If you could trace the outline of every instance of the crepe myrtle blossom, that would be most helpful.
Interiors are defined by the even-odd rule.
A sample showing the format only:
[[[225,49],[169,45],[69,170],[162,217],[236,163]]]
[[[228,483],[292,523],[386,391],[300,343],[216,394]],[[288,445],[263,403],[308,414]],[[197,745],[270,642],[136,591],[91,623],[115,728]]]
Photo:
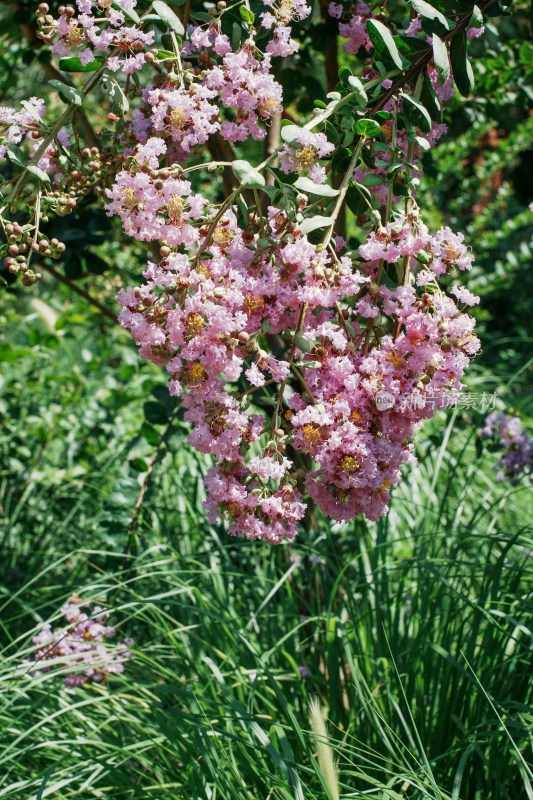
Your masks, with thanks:
[[[286,174],[293,172],[307,174],[317,184],[323,183],[326,178],[325,168],[317,163],[319,159],[328,155],[335,149],[333,144],[329,142],[324,133],[314,133],[305,129],[301,129],[295,134],[293,147],[285,143],[280,152],[280,169]]]
[[[35,126],[36,122],[36,118],[43,120],[46,113],[46,106],[42,99],[36,97],[32,97],[26,102],[33,111],[33,115],[26,107],[16,111],[11,108],[3,106],[0,107],[0,162],[5,161],[7,150],[11,144],[19,144],[31,131]]]
[[[273,39],[266,45],[266,52],[272,55],[285,57],[294,54],[299,48],[299,44],[291,38],[291,29],[288,24],[293,20],[302,20],[308,17],[311,12],[311,7],[306,4],[304,0],[281,0],[277,3],[271,0],[263,4],[269,7],[271,11],[260,13],[262,27],[269,30],[273,28]]]
[[[129,648],[135,643],[129,637],[111,647],[106,643],[116,636],[116,629],[107,624],[108,612],[103,608],[96,605],[92,606],[74,594],[69,601],[60,609],[65,621],[63,625],[55,628],[49,623],[44,623],[32,640],[35,650],[33,657],[24,662],[31,665],[31,675],[37,675],[44,672],[59,671],[65,675],[64,684],[70,687],[93,683],[105,683],[109,675],[123,673],[125,662],[133,656]]]
[[[188,441],[200,451],[212,455],[216,462],[206,477],[208,518],[226,518],[231,533],[276,542],[293,539],[306,508],[306,494],[328,515],[342,522],[362,514],[373,520],[387,512],[391,487],[400,481],[402,464],[413,460],[413,434],[421,422],[435,413],[435,397],[444,408],[449,392],[459,390],[463,373],[479,346],[473,319],[461,311],[452,291],[448,296],[438,287],[439,276],[471,268],[472,257],[461,236],[444,227],[432,235],[414,212],[371,233],[359,250],[359,263],[310,242],[279,208],[267,209],[268,231],[259,239],[240,228],[231,209],[218,218],[207,206],[201,220],[188,222],[198,233],[185,254],[174,248],[159,264],[149,263],[144,284],[119,296],[121,325],[131,331],[144,356],[167,367],[171,395],[182,396],[186,420],[193,425]],[[289,342],[287,353],[278,359],[264,349],[264,330]],[[392,289],[382,281],[384,271],[405,270],[402,284]],[[252,399],[265,388],[278,409],[265,412]],[[297,466],[287,450],[287,442],[308,461],[306,467]],[[376,400],[383,392],[391,399],[384,407]],[[245,392],[238,388],[243,376],[251,387]],[[473,299],[456,289],[461,304]]]
[[[250,136],[255,139],[263,139],[267,131],[258,123],[267,122],[280,113],[282,109],[282,87],[271,75],[271,52],[261,53],[252,41],[248,40],[233,53],[228,37],[220,32],[220,23],[215,20],[206,27],[190,27],[190,40],[184,44],[184,52],[191,61],[197,60],[204,68],[200,80],[201,85],[218,97],[218,102],[235,112],[233,119],[222,122],[220,126],[220,132],[223,138],[231,142],[244,141]]]
[[[145,63],[144,54],[145,48],[153,43],[155,36],[155,31],[145,32],[134,23],[126,23],[125,12],[133,10],[137,0],[126,0],[121,3],[121,10],[113,7],[107,0],[76,0],[77,10],[72,6],[60,7],[63,11],[53,29],[53,37],[52,52],[60,56],[77,54],[82,64],[86,65],[96,60],[95,52],[112,53],[107,60],[106,66],[109,71],[129,74],[142,68]]]

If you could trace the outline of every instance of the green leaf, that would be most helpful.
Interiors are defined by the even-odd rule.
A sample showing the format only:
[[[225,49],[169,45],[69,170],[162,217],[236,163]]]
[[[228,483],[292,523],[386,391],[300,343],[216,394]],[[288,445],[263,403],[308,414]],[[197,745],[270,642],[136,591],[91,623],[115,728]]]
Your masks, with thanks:
[[[155,446],[159,445],[160,439],[160,435],[154,427],[148,422],[144,421],[139,432],[140,436],[146,440],[150,445]]]
[[[154,401],[146,401],[143,407],[145,421],[153,425],[160,425],[168,423],[168,413],[166,408],[158,402]]]
[[[420,99],[421,103],[429,113],[432,120],[440,123],[442,120],[442,110],[440,101],[431,82],[427,73],[425,73],[423,78]]]
[[[31,174],[38,178],[41,181],[50,184],[50,179],[49,175],[38,167],[34,165],[30,165],[25,169]]]
[[[261,173],[257,170],[248,162],[244,160],[235,160],[232,164],[232,170],[235,176],[242,185],[249,188],[260,188],[265,186],[265,180]]]
[[[426,108],[420,103],[404,93],[400,93],[400,96],[403,100],[403,109],[409,121],[423,132],[430,132],[432,123],[430,115]]]
[[[239,10],[241,18],[249,25],[253,25],[255,18],[254,14],[245,6],[240,6]]]
[[[37,122],[40,124],[44,123],[38,112],[33,104],[25,100],[21,100],[21,104],[26,110],[33,118]]]
[[[28,164],[28,160],[26,154],[17,145],[11,144],[7,151],[7,156],[12,163],[21,168],[25,168]]]
[[[382,175],[372,174],[366,175],[363,179],[363,185],[366,187],[374,187],[382,185],[385,181]]]
[[[355,125],[355,132],[359,135],[368,138],[373,138],[381,134],[381,130],[380,125],[375,121],[371,119],[364,118],[357,121]]]
[[[162,22],[166,23],[169,28],[181,37],[185,35],[185,30],[181,21],[172,9],[162,0],[153,0],[152,7],[157,13]]]
[[[364,86],[361,80],[355,76],[352,75],[347,78],[347,84],[349,88],[357,93],[356,98],[358,103],[363,106],[366,106],[368,102],[368,97],[364,88]]]
[[[53,86],[58,92],[62,99],[66,102],[80,107],[82,105],[84,98],[84,94],[79,90],[73,87],[69,86],[58,80],[50,80],[49,84]]]
[[[104,84],[109,94],[112,110],[115,113],[121,116],[127,113],[129,109],[129,101],[118,81],[112,75],[105,75],[103,81]]]
[[[410,0],[410,4],[415,11],[422,17],[432,20],[436,20],[448,31],[455,28],[455,23],[448,19],[439,11],[424,0]]]
[[[101,66],[101,62],[98,58],[86,64],[82,63],[80,58],[76,56],[60,58],[58,65],[61,71],[70,72],[80,72],[84,73],[97,71]]]
[[[235,52],[238,48],[239,50],[242,35],[243,31],[242,30],[241,25],[236,22],[234,22],[232,26],[231,42],[232,48]]]
[[[340,174],[346,171],[347,167],[348,167],[352,157],[352,151],[348,148],[340,148],[334,153],[331,164],[332,164],[332,174]]]
[[[346,195],[346,204],[352,213],[357,216],[366,212],[369,210],[369,204],[371,204],[371,195],[367,188],[360,184],[354,181],[352,181],[349,186]]]
[[[112,3],[112,8],[119,11],[123,13],[125,18],[137,24],[141,21],[139,16],[133,8],[125,10],[121,6],[119,2],[114,2],[116,3]]]
[[[450,76],[450,67],[448,51],[444,42],[435,34],[433,34],[433,55],[434,61],[438,74],[440,83],[444,83]]]
[[[294,341],[296,345],[301,351],[306,353],[311,351],[313,345],[301,332],[297,332],[294,337]]]
[[[473,27],[483,27],[483,14],[480,8],[476,4],[472,10],[472,14],[469,25]]]
[[[139,457],[136,457],[129,459],[129,465],[134,471],[142,473],[147,471],[148,467],[148,463],[143,458]]]
[[[339,194],[339,190],[334,189],[327,184],[318,184],[309,178],[307,177],[299,177],[292,186],[299,191],[309,194],[325,197],[334,197]]]
[[[321,369],[323,365],[322,362],[314,360],[308,360],[301,359],[294,362],[294,366],[302,368],[317,370],[315,369]]]
[[[394,39],[401,56],[411,63],[418,59],[422,53],[428,52],[429,47],[426,41],[417,38],[404,35],[395,35]]]
[[[377,51],[379,51],[379,57],[385,51],[398,69],[403,70],[403,63],[396,44],[390,31],[385,25],[377,20],[369,19],[366,24],[369,36]]]
[[[330,142],[336,145],[339,141],[339,134],[337,130],[333,124],[327,120],[324,123],[324,132]]]
[[[474,86],[474,77],[471,65],[468,60],[467,45],[467,33],[463,30],[451,40],[450,54],[452,69],[455,82],[460,93],[464,96],[468,96],[472,93]]]
[[[290,146],[294,147],[298,147],[299,143],[297,137],[301,133],[303,129],[301,127],[291,124],[281,127],[281,139]]]
[[[327,217],[318,215],[316,216],[310,217],[304,220],[300,223],[297,224],[303,234],[307,234],[317,229],[328,227],[336,220],[332,217]]]

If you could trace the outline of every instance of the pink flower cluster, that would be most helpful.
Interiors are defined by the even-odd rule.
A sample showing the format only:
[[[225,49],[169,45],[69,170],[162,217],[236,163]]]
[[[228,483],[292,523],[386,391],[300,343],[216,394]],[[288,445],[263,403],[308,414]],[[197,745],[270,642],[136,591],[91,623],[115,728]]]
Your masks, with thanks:
[[[339,27],[340,36],[349,40],[343,46],[348,54],[356,55],[361,47],[363,46],[368,52],[373,46],[367,31],[366,24],[367,20],[376,17],[370,6],[360,0],[358,0],[354,9],[352,3],[347,13],[348,17],[348,22],[340,22]],[[330,2],[328,9],[330,16],[336,19],[342,19],[344,14],[344,7],[341,3]]]
[[[371,234],[360,250],[360,268],[331,248],[312,245],[283,211],[271,207],[258,235],[240,229],[231,208],[222,214],[203,208],[201,217],[182,221],[198,233],[173,242],[186,242],[188,253],[174,246],[159,264],[149,264],[143,286],[120,294],[120,324],[131,331],[144,356],[167,367],[171,395],[183,395],[186,419],[194,425],[188,441],[199,451],[213,455],[218,463],[207,473],[207,509],[212,522],[220,515],[230,521],[230,532],[276,542],[294,537],[305,510],[302,488],[327,514],[342,522],[363,513],[372,520],[386,512],[391,486],[399,481],[401,465],[412,458],[412,435],[417,424],[434,413],[435,404],[426,405],[425,397],[442,397],[461,387],[461,375],[480,345],[473,333],[474,320],[459,309],[456,301],[441,291],[437,278],[456,269],[470,269],[472,260],[461,235],[444,228],[431,236],[416,212]],[[277,358],[267,352],[266,334],[286,340],[285,354]],[[456,290],[461,302],[471,305],[476,299],[461,289]],[[384,275],[394,280],[401,270],[401,284],[392,290]],[[297,451],[299,463],[311,458],[304,470],[293,463]],[[390,399],[384,408],[379,399],[384,393]],[[138,224],[135,213],[130,213],[133,227]]]
[[[334,149],[334,145],[329,142],[324,133],[314,133],[306,129],[300,129],[295,136],[295,146],[284,145],[279,154],[280,158],[280,169],[286,174],[292,172],[307,173],[315,183],[320,184],[326,180],[326,173],[325,168],[318,164],[318,160],[330,154]]]
[[[145,47],[153,43],[155,35],[154,31],[144,32],[134,23],[126,24],[125,12],[133,10],[136,5],[136,0],[121,0],[120,8],[115,7],[107,0],[76,0],[78,13],[70,13],[73,9],[69,6],[59,18],[56,31],[56,38],[51,51],[61,56],[69,56],[73,50],[79,56],[81,63],[85,65],[95,60],[95,51],[106,53],[116,50],[116,54],[109,57],[106,63],[107,69],[113,72],[121,71],[128,74],[143,67],[145,62],[144,55]]]
[[[508,480],[513,485],[518,485],[523,475],[529,475],[533,480],[533,439],[522,428],[520,418],[507,415],[502,412],[493,412],[485,420],[481,435],[482,439],[490,439],[496,442],[498,446],[505,448],[505,452],[498,462],[496,469],[498,481]]]
[[[165,142],[159,138],[151,138],[143,145],[138,146],[129,170],[123,170],[116,175],[115,182],[107,194],[111,202],[106,206],[108,215],[118,214],[122,221],[125,233],[141,241],[163,240],[172,245],[185,244],[189,246],[198,241],[199,234],[190,222],[200,218],[207,201],[200,195],[192,195],[191,184],[186,180],[180,180],[164,174],[164,180],[160,177],[153,179],[149,171],[157,168],[159,156],[165,154],[167,149]]]
[[[31,111],[26,107],[16,111],[8,107],[0,107],[0,162],[5,160],[7,151],[10,145],[19,144],[25,136],[29,134],[36,125],[37,121],[44,119],[46,108],[44,101],[36,97],[31,97],[27,102],[31,109]]]
[[[272,11],[260,13],[261,23],[264,29],[274,29],[274,38],[267,44],[266,52],[272,55],[285,57],[294,54],[299,48],[299,44],[291,38],[291,31],[289,24],[293,19],[302,20],[308,17],[311,12],[311,7],[306,4],[304,0],[280,0],[276,2],[272,0],[264,0],[264,5],[268,6]]]
[[[32,663],[31,675],[69,667],[64,681],[66,686],[79,686],[85,683],[104,683],[109,675],[124,672],[124,664],[133,654],[127,649],[135,644],[132,639],[126,638],[111,649],[106,645],[107,641],[115,636],[117,630],[107,624],[107,611],[99,606],[91,607],[75,594],[61,609],[66,621],[64,626],[52,629],[50,623],[44,623],[40,631],[31,639],[36,648],[32,660],[25,663]],[[81,611],[85,607],[87,611]]]
[[[185,49],[189,59],[197,59],[205,72],[201,73],[201,84],[208,90],[218,94],[223,105],[235,112],[234,118],[230,121],[224,121],[220,126],[220,134],[228,141],[245,141],[250,135],[255,139],[263,139],[267,132],[257,123],[267,121],[281,113],[282,89],[270,73],[271,53],[260,54],[252,40],[247,40],[236,52],[232,52],[228,37],[220,33],[219,24],[214,20],[207,28],[198,27],[191,32],[190,40]]]

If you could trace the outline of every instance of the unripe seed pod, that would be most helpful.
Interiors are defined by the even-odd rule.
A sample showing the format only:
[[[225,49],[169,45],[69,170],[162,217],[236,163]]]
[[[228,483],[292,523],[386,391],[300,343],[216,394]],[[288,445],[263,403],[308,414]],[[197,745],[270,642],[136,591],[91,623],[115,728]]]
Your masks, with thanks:
[[[162,246],[159,251],[161,256],[164,257],[168,256],[169,255],[171,251],[169,247],[167,246]]]

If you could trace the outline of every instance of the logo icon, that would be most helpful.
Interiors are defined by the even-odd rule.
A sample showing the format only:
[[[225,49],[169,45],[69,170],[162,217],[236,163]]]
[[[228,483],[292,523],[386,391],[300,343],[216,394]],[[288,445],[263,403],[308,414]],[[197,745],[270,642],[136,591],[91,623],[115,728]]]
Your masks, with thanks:
[[[395,403],[395,399],[392,394],[383,390],[377,392],[375,399],[375,403],[379,411],[383,411],[387,410],[393,407]]]

